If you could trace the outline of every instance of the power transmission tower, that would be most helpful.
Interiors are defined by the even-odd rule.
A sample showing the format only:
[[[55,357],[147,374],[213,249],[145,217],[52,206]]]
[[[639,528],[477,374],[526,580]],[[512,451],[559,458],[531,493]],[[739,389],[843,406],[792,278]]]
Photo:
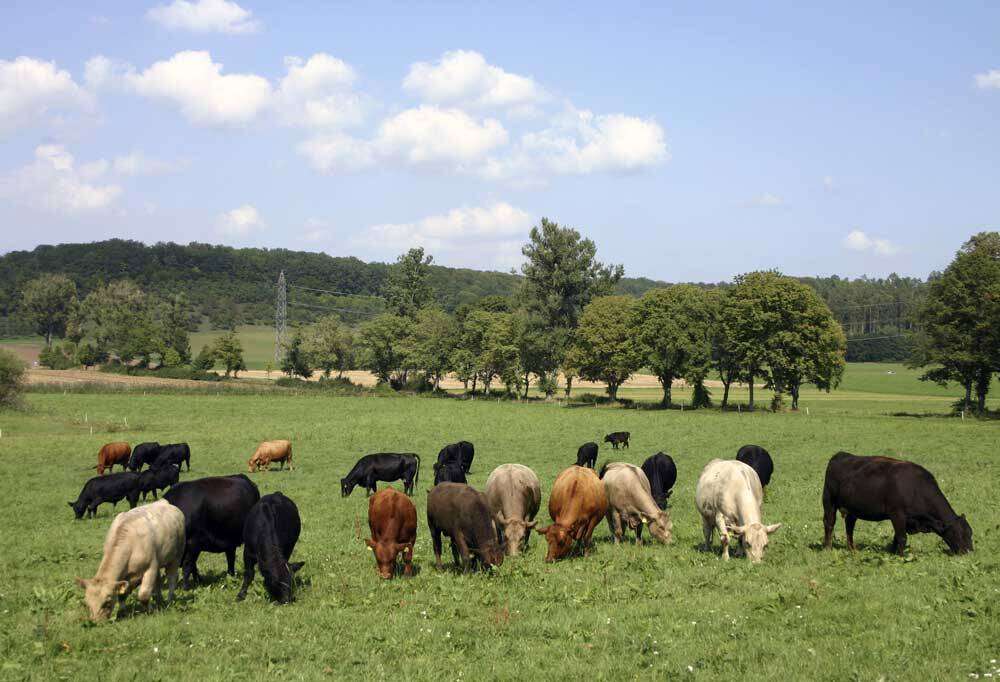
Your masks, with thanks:
[[[284,347],[287,327],[287,289],[285,276],[283,270],[281,270],[277,283],[276,314],[275,321],[275,342],[274,357],[276,366],[280,364]]]

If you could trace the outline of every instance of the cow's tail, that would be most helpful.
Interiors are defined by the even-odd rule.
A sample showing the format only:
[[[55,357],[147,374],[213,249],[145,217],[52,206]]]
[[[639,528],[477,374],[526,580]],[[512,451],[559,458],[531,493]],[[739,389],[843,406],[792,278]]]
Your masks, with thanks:
[[[419,477],[420,467],[421,463],[419,454],[413,452],[415,459],[416,457],[417,465],[416,472],[414,482],[414,486],[419,483]]]

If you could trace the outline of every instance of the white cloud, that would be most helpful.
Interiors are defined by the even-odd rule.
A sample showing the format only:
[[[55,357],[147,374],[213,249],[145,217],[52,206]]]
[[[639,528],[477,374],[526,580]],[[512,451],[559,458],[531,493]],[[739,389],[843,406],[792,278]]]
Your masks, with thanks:
[[[842,242],[844,247],[850,250],[861,252],[870,252],[880,255],[886,256],[895,254],[899,248],[887,239],[870,236],[862,230],[851,230]]]
[[[173,173],[185,167],[186,162],[160,160],[148,157],[140,151],[134,151],[126,155],[115,157],[112,167],[115,173],[127,176],[158,175]]]
[[[107,161],[99,160],[76,167],[74,157],[61,145],[47,144],[36,147],[34,162],[5,177],[0,178],[0,196],[49,212],[68,215],[79,215],[108,208],[121,195],[121,188],[114,184],[93,184],[95,180],[105,172],[108,165]]]
[[[223,65],[212,61],[211,55],[205,51],[185,51],[176,54],[167,60],[157,62],[141,73],[128,70],[123,77],[125,87],[147,97],[165,100],[177,106],[185,117],[193,123],[214,126],[242,125],[251,121],[268,106],[272,96],[271,84],[264,78],[253,74],[222,74]],[[104,62],[91,60],[88,64],[88,74],[97,82],[105,82],[113,67]]]
[[[326,173],[338,171],[343,172],[354,172],[364,170],[373,166],[376,162],[375,152],[369,141],[339,134],[315,137],[302,142],[298,145],[297,149],[310,163],[316,170]]]
[[[750,205],[761,207],[775,207],[782,206],[787,202],[781,197],[772,193],[766,192],[750,200]]]
[[[200,33],[217,32],[231,34],[244,34],[257,32],[261,24],[252,17],[252,12],[243,8],[236,3],[225,0],[175,0],[170,4],[153,7],[147,13],[147,18],[152,21],[172,30],[184,30]]]
[[[404,89],[417,95],[428,102],[480,108],[504,108],[521,109],[532,106],[546,98],[545,92],[532,78],[510,73],[499,67],[487,63],[484,57],[476,51],[455,50],[444,53],[438,63],[418,62],[411,65],[403,84]]]
[[[225,236],[246,236],[252,232],[261,229],[266,226],[257,209],[252,205],[246,204],[219,215],[218,228],[219,232]]]
[[[836,187],[836,183],[833,177],[829,175],[823,177],[823,186],[825,190],[829,191],[833,191]]]
[[[975,82],[977,87],[984,90],[991,89],[1000,89],[1000,69],[991,69],[990,71],[975,75]]]
[[[365,101],[362,96],[352,91],[352,87],[357,78],[355,70],[344,61],[324,53],[317,53],[305,61],[298,57],[286,57],[285,62],[288,72],[280,82],[276,92],[275,105],[279,118],[288,125],[311,127],[340,127],[359,124],[364,118]]]
[[[12,61],[0,60],[0,138],[21,127],[34,124],[54,111],[85,109],[92,105],[91,97],[75,83],[69,72],[58,68],[54,62],[46,62],[21,55]]]

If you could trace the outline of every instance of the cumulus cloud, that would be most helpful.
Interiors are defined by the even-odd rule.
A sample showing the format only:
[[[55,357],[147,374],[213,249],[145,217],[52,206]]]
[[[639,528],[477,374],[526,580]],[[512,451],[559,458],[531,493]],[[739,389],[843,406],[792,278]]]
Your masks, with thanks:
[[[755,197],[749,202],[751,206],[766,207],[775,207],[782,206],[787,202],[781,197],[769,192],[765,192]]]
[[[147,13],[148,19],[168,29],[175,30],[184,30],[199,33],[216,32],[230,34],[246,34],[256,32],[260,27],[259,22],[253,19],[252,12],[233,2],[226,0],[175,0],[168,5],[162,5],[151,8]]]
[[[176,172],[184,168],[187,164],[181,161],[167,161],[148,157],[142,151],[134,151],[128,154],[116,157],[112,165],[114,172],[121,175],[130,176],[162,175]]]
[[[1000,89],[1000,69],[991,69],[990,71],[975,75],[975,82],[977,87],[984,90],[991,89]]]
[[[75,82],[69,72],[58,68],[54,62],[48,62],[21,55],[12,61],[0,60],[0,139],[19,128],[36,123],[54,112],[88,108],[92,103],[90,96]]]
[[[68,215],[78,215],[102,210],[112,205],[121,194],[121,188],[114,184],[97,184],[93,182],[107,170],[108,162],[100,159],[77,167],[74,157],[61,145],[48,144],[38,146],[34,153],[34,162],[0,179],[0,194],[11,200],[53,213]]]
[[[218,221],[218,230],[222,235],[232,237],[243,237],[254,231],[262,229],[266,226],[255,206],[246,204],[219,215]]]
[[[862,230],[851,230],[843,240],[843,246],[848,249],[859,252],[868,252],[885,256],[895,254],[899,249],[887,239],[870,236]]]
[[[481,54],[474,51],[456,50],[444,53],[437,63],[417,62],[411,65],[403,84],[403,88],[430,103],[480,108],[497,108],[522,109],[531,106],[547,98],[545,92],[532,78],[511,73],[497,66],[489,64]]]
[[[274,105],[279,118],[288,125],[322,128],[350,126],[360,123],[364,117],[365,102],[363,97],[351,89],[357,78],[355,70],[345,62],[326,53],[316,53],[307,60],[296,57],[286,57],[287,74],[278,85]]]

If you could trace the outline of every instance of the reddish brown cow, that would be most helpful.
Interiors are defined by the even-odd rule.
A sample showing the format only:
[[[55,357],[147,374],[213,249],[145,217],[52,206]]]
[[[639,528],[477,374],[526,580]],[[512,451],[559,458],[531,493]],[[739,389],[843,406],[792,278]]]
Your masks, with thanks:
[[[608,505],[604,485],[594,470],[579,466],[571,466],[558,476],[551,491],[549,502],[549,513],[554,522],[549,526],[535,529],[539,533],[545,535],[548,543],[548,551],[544,561],[550,562],[566,557],[578,542],[586,556],[589,551],[593,531],[606,514]]]
[[[393,577],[399,554],[402,553],[404,566],[403,575],[413,576],[412,557],[416,536],[417,516],[414,504],[406,495],[388,486],[374,495],[369,500],[369,525],[372,538],[366,539],[366,544],[374,554],[379,575],[385,580]]]
[[[124,442],[112,442],[104,445],[100,450],[98,456],[97,470],[99,475],[103,475],[106,468],[111,472],[116,464],[121,465],[125,469],[128,463],[131,453],[131,449],[128,443]]]

